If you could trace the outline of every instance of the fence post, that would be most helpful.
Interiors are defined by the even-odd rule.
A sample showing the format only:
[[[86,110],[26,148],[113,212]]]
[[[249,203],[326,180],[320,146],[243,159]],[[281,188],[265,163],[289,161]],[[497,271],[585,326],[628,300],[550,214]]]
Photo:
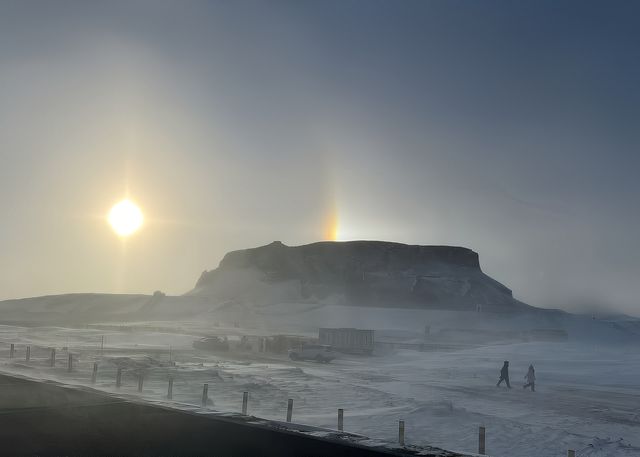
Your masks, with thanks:
[[[144,377],[141,373],[138,378],[138,392],[142,392],[143,388]]]
[[[15,347],[14,343],[11,343],[10,348],[10,358],[14,358],[15,348]]]
[[[248,397],[248,392],[246,391],[244,392],[243,393],[242,410],[242,414],[244,415],[247,415]]]
[[[399,423],[399,430],[398,434],[399,438],[399,442],[400,446],[404,446],[405,444],[405,424],[404,420],[400,420]]]
[[[203,387],[202,398],[202,406],[204,409],[207,405],[208,397],[208,383],[205,383]]]
[[[57,349],[53,348],[51,350],[50,362],[50,366],[53,367],[55,366],[56,356],[56,350]]]
[[[30,361],[30,354],[31,350],[30,346],[27,346],[26,349],[26,354],[25,359],[26,361]]]
[[[486,451],[486,438],[485,436],[486,430],[484,426],[480,426],[479,429],[479,438],[478,453],[482,455],[485,455]]]
[[[575,450],[568,450],[567,452],[567,456],[570,457],[575,457]]]
[[[293,399],[288,399],[287,414],[286,418],[286,422],[291,422],[292,416],[293,403]]]
[[[169,378],[168,383],[168,389],[167,398],[170,400],[172,400],[173,396],[173,378]]]
[[[116,379],[116,388],[120,388],[121,387],[122,375],[122,368],[118,368],[117,370]]]
[[[73,368],[73,358],[71,353],[69,353],[68,356],[68,372],[72,372]]]
[[[343,431],[343,415],[344,411],[341,407],[339,410],[338,408],[338,429],[339,431]]]
[[[93,367],[92,376],[91,380],[92,384],[95,384],[97,379],[98,363],[99,362],[94,362]]]

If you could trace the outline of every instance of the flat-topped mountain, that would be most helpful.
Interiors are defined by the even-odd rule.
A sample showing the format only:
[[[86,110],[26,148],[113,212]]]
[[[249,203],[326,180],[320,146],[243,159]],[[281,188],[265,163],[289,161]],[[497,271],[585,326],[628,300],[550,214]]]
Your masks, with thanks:
[[[486,310],[507,311],[527,307],[513,298],[511,290],[481,272],[478,253],[466,248],[447,246],[425,246],[377,241],[324,242],[292,247],[277,241],[261,247],[230,252],[223,259],[217,269],[203,272],[190,294],[257,305],[285,302],[333,303],[366,306],[473,309],[480,305]]]

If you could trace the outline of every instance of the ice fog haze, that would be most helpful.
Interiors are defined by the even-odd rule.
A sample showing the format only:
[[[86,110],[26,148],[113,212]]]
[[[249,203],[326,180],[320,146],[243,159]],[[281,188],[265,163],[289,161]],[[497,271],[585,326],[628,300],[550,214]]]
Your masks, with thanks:
[[[156,288],[177,296],[192,289],[202,270],[215,268],[226,252],[282,241],[291,246],[322,240],[386,240],[412,244],[465,246],[479,253],[483,271],[513,289],[515,298],[531,305],[575,310],[598,309],[640,315],[635,283],[640,272],[638,196],[640,77],[638,3],[629,2],[360,2],[356,1],[188,2],[148,1],[80,2],[8,1],[0,3],[0,251],[0,299],[73,292],[152,293]],[[108,209],[127,194],[146,214],[143,228],[123,243],[104,221]]]

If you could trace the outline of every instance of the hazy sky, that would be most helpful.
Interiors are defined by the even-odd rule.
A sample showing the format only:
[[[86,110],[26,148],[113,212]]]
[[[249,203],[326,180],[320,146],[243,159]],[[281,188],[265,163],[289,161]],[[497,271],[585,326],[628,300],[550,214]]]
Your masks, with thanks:
[[[338,239],[382,239],[409,243],[462,245],[478,251],[484,271],[512,288],[516,297],[534,305],[566,308],[600,305],[639,315],[638,280],[640,273],[640,2],[486,1],[136,1],[0,1],[0,298],[83,291],[152,293],[156,288],[175,295],[191,289],[202,270],[214,268],[226,251],[281,240],[290,246],[328,238],[336,219]],[[106,212],[127,193],[145,212],[146,225],[123,245],[105,221]]]

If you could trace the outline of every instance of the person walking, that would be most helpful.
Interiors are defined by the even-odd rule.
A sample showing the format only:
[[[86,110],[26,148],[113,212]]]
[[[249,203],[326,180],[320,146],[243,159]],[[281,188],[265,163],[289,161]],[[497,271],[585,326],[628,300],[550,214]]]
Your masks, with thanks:
[[[526,389],[527,387],[531,387],[531,391],[535,393],[535,370],[533,366],[534,365],[530,365],[527,373],[524,377],[527,382],[524,386],[523,384],[523,389]]]
[[[502,368],[500,372],[500,378],[496,386],[500,386],[503,380],[504,381],[505,381],[508,388],[511,389],[509,378],[509,362],[505,360]]]

